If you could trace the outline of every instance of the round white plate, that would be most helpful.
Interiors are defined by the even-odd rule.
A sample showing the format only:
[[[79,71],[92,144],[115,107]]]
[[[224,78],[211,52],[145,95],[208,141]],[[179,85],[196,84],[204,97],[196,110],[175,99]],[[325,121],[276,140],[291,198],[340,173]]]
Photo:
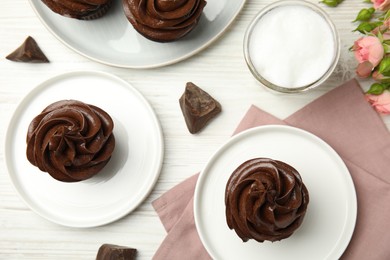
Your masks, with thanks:
[[[194,213],[196,226],[202,241],[212,258],[225,260],[234,259],[265,259],[338,259],[344,251],[350,240],[354,229],[357,212],[356,194],[351,177],[343,161],[332,148],[319,138],[305,131],[293,127],[270,125],[251,129],[234,136],[215,153],[201,173],[196,186],[194,201]],[[242,163],[247,160],[257,157],[266,157],[283,161],[295,167],[300,173],[303,180],[309,191],[310,200],[305,218],[300,228],[289,238],[273,243],[269,242],[259,243],[253,240],[243,243],[233,230],[229,229],[226,222],[225,213],[224,194],[227,181],[233,171]]]
[[[126,82],[115,76],[101,72],[84,71],[63,74],[47,80],[32,90],[22,101],[17,108],[11,120],[6,134],[5,153],[6,164],[12,181],[18,192],[31,209],[47,219],[62,225],[76,227],[92,227],[109,223],[124,216],[136,208],[146,197],[152,189],[158,178],[163,160],[163,138],[161,128],[152,108],[140,93]],[[108,113],[114,120],[114,133],[116,141],[116,146],[111,159],[102,171],[90,179],[74,183],[66,183],[55,180],[49,174],[42,172],[36,167],[29,163],[26,157],[26,137],[28,126],[33,118],[37,115],[48,105],[56,101],[65,99],[74,99],[100,107]]]
[[[185,59],[197,53],[206,47],[223,34],[223,33],[233,21],[244,5],[245,0],[237,0],[233,1],[223,0],[208,0],[198,25],[192,32],[179,41],[168,43],[159,43],[148,40],[143,37],[136,32],[128,21],[124,14],[122,4],[122,0],[116,0],[112,7],[105,16],[95,20],[87,21],[82,21],[61,16],[53,12],[39,0],[30,0],[31,5],[42,22],[51,33],[67,46],[77,52],[91,59],[108,65],[129,68],[148,68],[168,65]]]

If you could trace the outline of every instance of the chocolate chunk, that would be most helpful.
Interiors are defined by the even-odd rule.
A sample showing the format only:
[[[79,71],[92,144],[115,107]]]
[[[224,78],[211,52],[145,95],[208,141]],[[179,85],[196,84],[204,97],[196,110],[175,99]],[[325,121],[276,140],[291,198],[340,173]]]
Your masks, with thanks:
[[[193,134],[198,132],[213,118],[219,113],[221,112],[221,104],[217,101],[206,92],[191,82],[187,82],[185,91],[179,100],[181,109],[189,132]]]
[[[96,260],[131,260],[135,259],[137,251],[136,249],[123,246],[116,245],[110,244],[103,244],[99,249],[96,258]]]
[[[27,38],[20,47],[19,47],[13,52],[7,56],[6,55],[6,59],[13,61],[20,62],[41,63],[48,63],[49,61],[42,51],[39,47],[35,40],[30,36],[27,37]]]

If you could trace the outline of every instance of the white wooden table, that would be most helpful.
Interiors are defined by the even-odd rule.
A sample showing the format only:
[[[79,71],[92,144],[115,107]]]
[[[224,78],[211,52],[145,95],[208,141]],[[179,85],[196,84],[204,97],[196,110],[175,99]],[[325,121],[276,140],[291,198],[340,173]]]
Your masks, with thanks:
[[[41,23],[26,0],[2,0],[0,6],[0,137],[1,141],[0,164],[0,259],[94,259],[98,248],[103,243],[111,243],[135,247],[139,250],[138,259],[150,259],[166,235],[165,231],[152,207],[151,202],[173,186],[201,169],[215,150],[227,140],[250,105],[254,104],[280,118],[286,117],[316,98],[327,92],[343,82],[355,76],[354,72],[356,64],[353,55],[347,50],[360,35],[352,32],[355,26],[352,22],[359,10],[368,5],[356,0],[345,0],[338,8],[331,8],[321,5],[329,14],[339,31],[342,51],[339,63],[332,77],[319,88],[303,94],[289,95],[272,93],[259,85],[250,74],[243,57],[242,43],[245,30],[251,20],[260,9],[272,1],[268,0],[248,0],[241,13],[225,34],[204,51],[184,61],[162,68],[140,70],[116,68],[94,62],[72,51],[57,40]],[[7,123],[20,100],[36,85],[55,75],[74,70],[96,70],[108,72],[118,76],[130,83],[143,94],[153,107],[160,121],[164,133],[165,149],[165,156],[160,177],[154,189],[144,202],[132,213],[111,224],[96,228],[82,229],[64,227],[50,222],[35,214],[19,197],[11,182],[6,169],[3,149]],[[179,106],[178,100],[187,81],[192,81],[214,96],[222,105],[224,112],[213,121],[199,135],[191,135],[187,130]],[[28,35],[34,37],[52,63],[42,65],[17,63],[6,60],[5,56],[21,44]],[[390,130],[390,116],[382,118]],[[361,81],[363,88],[368,86],[369,82]],[[311,2],[318,4],[317,0]]]

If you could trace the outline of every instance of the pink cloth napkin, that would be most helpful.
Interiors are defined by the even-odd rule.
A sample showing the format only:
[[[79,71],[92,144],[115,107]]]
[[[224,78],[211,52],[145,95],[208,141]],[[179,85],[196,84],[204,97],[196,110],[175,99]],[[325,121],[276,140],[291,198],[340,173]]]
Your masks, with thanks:
[[[235,132],[236,133],[252,127],[269,124],[285,124],[301,128],[314,134],[321,138],[334,148],[346,163],[354,182],[357,194],[358,208],[358,213],[356,225],[352,239],[341,259],[364,259],[377,260],[390,259],[390,139],[390,133],[379,116],[364,99],[363,93],[357,81],[351,80],[320,97],[284,120],[278,119],[254,106],[250,108],[240,123]],[[193,213],[193,196],[198,174],[196,174],[173,188],[154,201],[153,205],[161,220],[168,234],[152,259],[211,259],[200,241],[195,227]]]

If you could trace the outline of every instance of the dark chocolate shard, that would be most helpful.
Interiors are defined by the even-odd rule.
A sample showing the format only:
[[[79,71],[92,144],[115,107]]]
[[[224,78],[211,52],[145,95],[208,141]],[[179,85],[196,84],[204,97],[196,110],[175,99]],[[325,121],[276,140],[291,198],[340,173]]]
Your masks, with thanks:
[[[34,39],[30,36],[27,37],[27,38],[20,47],[19,47],[13,52],[6,56],[6,59],[13,61],[19,62],[40,63],[48,63],[49,61],[47,57],[44,54]]]
[[[214,117],[221,112],[221,106],[219,102],[212,97],[206,92],[191,82],[188,82],[186,85],[185,91],[179,100],[181,109],[189,132],[193,134],[198,132]]]
[[[96,258],[96,260],[131,260],[135,259],[137,251],[136,249],[128,247],[110,244],[104,244],[102,245],[101,245],[98,251]]]

